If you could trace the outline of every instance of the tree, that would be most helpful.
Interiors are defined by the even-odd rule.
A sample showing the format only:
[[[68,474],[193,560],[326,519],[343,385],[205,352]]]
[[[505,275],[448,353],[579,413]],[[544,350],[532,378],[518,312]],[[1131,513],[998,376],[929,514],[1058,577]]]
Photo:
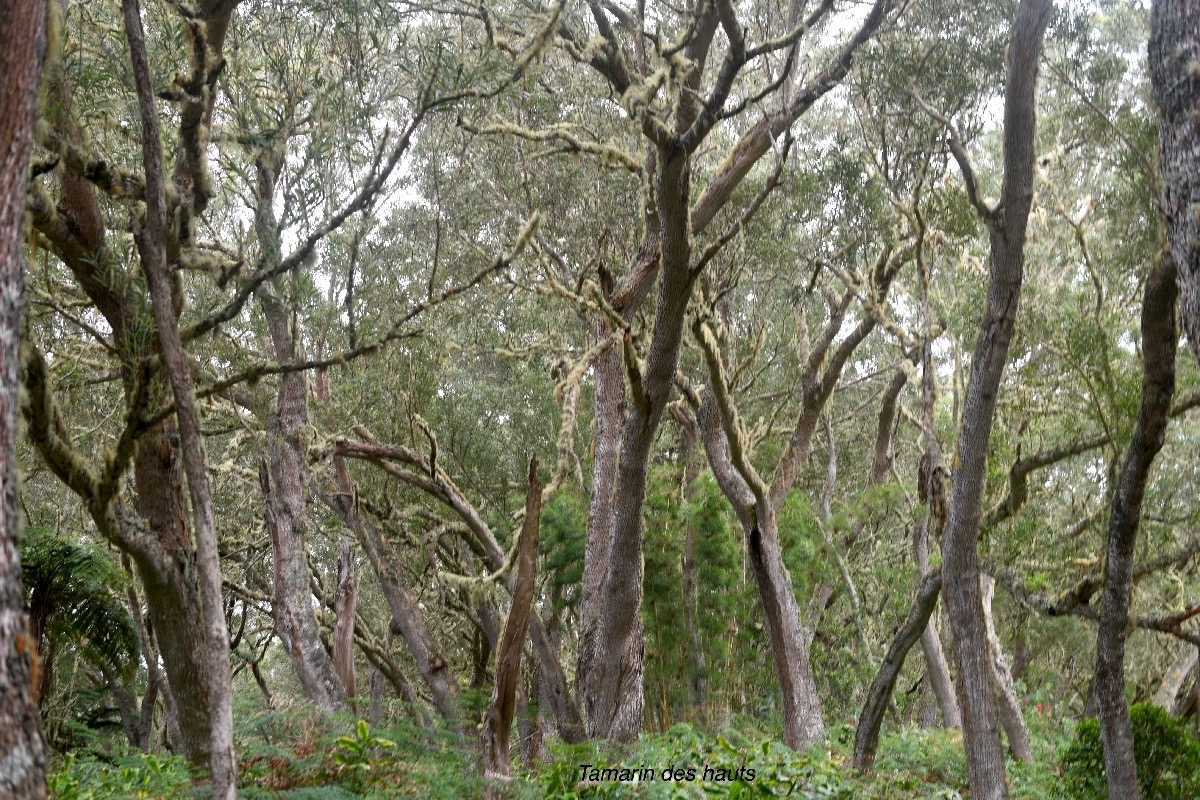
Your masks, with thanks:
[[[1155,0],[1151,5],[1151,32],[1149,46],[1150,77],[1159,116],[1163,202],[1172,257],[1177,269],[1185,331],[1195,354],[1200,360],[1200,218],[1195,211],[1200,193],[1200,123],[1194,113],[1200,90],[1200,10],[1185,0]]]
[[[987,304],[971,367],[957,448],[943,548],[943,579],[946,605],[954,634],[968,773],[973,796],[985,800],[1008,797],[996,719],[991,663],[983,616],[977,548],[983,484],[998,391],[1015,325],[1023,275],[1025,238],[1033,192],[1036,79],[1044,33],[1051,17],[1052,0],[1022,0],[1016,15],[1009,53],[1004,108],[1004,173],[1000,204],[991,208],[978,196],[974,172],[954,130],[950,130],[953,151],[961,169],[969,197],[989,227],[991,251]]]
[[[1125,692],[1124,658],[1134,571],[1134,556],[1144,494],[1151,466],[1163,444],[1175,386],[1175,368],[1178,334],[1174,321],[1179,294],[1176,285],[1176,270],[1170,254],[1157,263],[1146,284],[1141,326],[1144,369],[1142,399],[1134,432],[1126,453],[1109,518],[1102,611],[1098,636],[1095,687],[1100,713],[1105,769],[1110,796],[1140,799],[1133,745],[1133,734]]]
[[[41,730],[36,701],[38,653],[36,640],[27,631],[19,554],[18,469],[16,453],[18,395],[20,390],[18,352],[24,299],[25,195],[31,158],[37,89],[45,52],[47,4],[36,0],[19,0],[0,7],[0,129],[0,752],[0,798],[45,798],[46,745]]]

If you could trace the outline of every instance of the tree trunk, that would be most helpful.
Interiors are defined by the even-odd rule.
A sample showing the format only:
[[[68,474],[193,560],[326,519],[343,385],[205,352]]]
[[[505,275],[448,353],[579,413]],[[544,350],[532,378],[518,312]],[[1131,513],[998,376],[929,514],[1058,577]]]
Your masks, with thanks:
[[[352,701],[356,694],[355,683],[355,664],[354,635],[358,601],[358,587],[354,571],[354,563],[350,540],[343,536],[340,542],[338,568],[338,576],[335,599],[335,623],[333,639],[333,661],[337,676],[344,688],[347,698]]]
[[[985,625],[992,663],[992,672],[999,709],[1000,720],[1014,757],[1027,764],[1032,763],[1033,759],[1029,735],[1015,690],[1012,676],[995,629],[992,608],[995,584],[991,576],[981,576]]]
[[[773,508],[768,518],[747,531],[747,548],[762,603],[776,671],[783,699],[784,739],[789,748],[800,749],[824,735],[823,717],[810,662],[810,632],[804,630],[790,575],[785,567]]]
[[[1188,674],[1197,666],[1199,652],[1197,647],[1187,642],[1181,642],[1177,656],[1164,675],[1153,701],[1158,706],[1170,712],[1174,711],[1176,707],[1176,699],[1187,678]]]
[[[584,570],[580,604],[580,645],[576,681],[577,696],[587,718],[592,716],[588,703],[588,677],[594,656],[595,640],[600,614],[600,590],[607,567],[614,527],[613,500],[621,438],[621,428],[624,420],[625,382],[618,343],[612,343],[598,354],[594,365],[595,385],[594,399],[596,427],[594,442],[592,481],[585,545]],[[606,337],[611,333],[607,324],[597,324],[597,337]]]
[[[494,687],[484,721],[481,741],[485,776],[506,778],[510,775],[509,752],[511,729],[515,708],[517,691],[521,676],[521,661],[530,617],[533,611],[541,504],[541,487],[536,476],[537,460],[535,456],[530,460],[525,515],[517,542],[517,573],[512,595],[512,600],[496,650]]]
[[[222,581],[211,495],[199,423],[195,407],[190,367],[178,328],[165,244],[166,204],[159,123],[147,58],[138,0],[122,0],[126,39],[129,45],[142,126],[142,160],[145,171],[146,207],[144,227],[134,226],[136,244],[151,295],[163,361],[174,396],[184,466],[192,508],[209,675],[212,795],[217,800],[236,797],[236,764],[233,748],[232,692],[228,637],[222,601]]]
[[[1195,112],[1200,95],[1200,6],[1193,0],[1153,0],[1151,7],[1151,31],[1149,43],[1149,63],[1151,84],[1158,109],[1164,210],[1172,259],[1176,266],[1184,328],[1194,353],[1200,360],[1200,214],[1197,209],[1200,198],[1200,120]]]
[[[323,645],[312,608],[312,596],[305,540],[307,504],[303,487],[308,431],[307,379],[305,372],[286,372],[280,375],[277,399],[267,421],[268,460],[260,466],[260,481],[266,505],[266,521],[271,540],[274,569],[274,600],[272,607],[277,629],[307,698],[325,713],[348,709],[347,691]],[[280,234],[273,207],[280,157],[265,153],[256,160],[256,193],[255,226],[257,238],[267,266],[279,263]],[[263,286],[257,294],[265,318],[277,362],[288,363],[303,357],[298,335],[281,299]],[[281,278],[273,284],[278,293],[287,286]]]
[[[945,487],[940,442],[935,425],[934,410],[936,399],[935,372],[933,364],[932,340],[927,337],[922,344],[922,424],[925,453],[919,464],[918,499],[928,507],[929,513],[915,524],[913,538],[914,560],[922,577],[930,573],[929,552],[931,540],[940,540],[944,529],[946,510]],[[936,608],[921,635],[921,647],[927,668],[928,686],[934,693],[945,727],[961,730],[962,720],[942,642],[935,624]],[[918,257],[922,294],[923,316],[928,326],[932,324],[928,303],[928,276],[923,259]]]
[[[375,572],[392,615],[391,629],[402,636],[422,678],[430,690],[434,705],[451,726],[457,728],[463,723],[457,681],[428,631],[422,614],[404,578],[403,569],[392,547],[369,521],[365,520],[354,505],[354,489],[343,459],[335,456],[334,462],[339,491],[338,496],[322,498],[356,536]]]
[[[24,211],[32,145],[38,83],[44,57],[47,10],[45,0],[11,0],[0,6],[0,107],[5,111],[0,117],[0,800],[46,797],[46,748],[33,689],[37,681],[37,642],[26,630],[25,603],[17,544],[19,535],[18,480],[16,449],[18,397],[20,389],[19,364],[20,321],[24,303],[25,220]]]
[[[937,572],[931,572],[924,579],[905,622],[897,633],[870,688],[856,727],[854,767],[861,772],[869,770],[874,763],[880,730],[896,682],[908,652],[920,637],[921,633],[928,625],[942,587],[942,575]]]
[[[956,647],[964,741],[971,793],[974,800],[997,800],[1007,797],[1004,760],[997,727],[990,659],[983,616],[977,546],[986,463],[998,392],[1014,329],[1023,276],[1025,237],[1033,190],[1036,77],[1044,33],[1052,11],[1052,0],[1022,0],[1017,12],[1009,52],[1004,111],[1004,172],[1001,205],[986,215],[991,235],[990,279],[987,304],[975,352],[964,405],[943,548],[943,573],[945,600]]]
[[[634,619],[620,644],[600,637],[601,618],[606,608],[602,587],[611,567],[610,559],[617,523],[615,504],[626,417],[625,375],[619,339],[598,355],[595,367],[595,401],[596,427],[592,495],[589,511],[580,613],[581,641],[576,682],[589,736],[633,739],[641,728],[644,699],[643,688],[642,635],[640,617]],[[602,649],[621,656],[620,687],[614,686],[607,708],[600,708],[601,694],[592,683],[592,672]],[[626,720],[619,731],[610,725],[613,718]],[[600,324],[597,335],[609,335],[608,326]],[[618,568],[624,571],[631,567],[626,563]]]
[[[1175,265],[1166,253],[1149,277],[1145,289],[1141,325],[1144,370],[1141,404],[1132,439],[1128,446],[1110,512],[1106,550],[1105,577],[1100,624],[1098,632],[1095,680],[1109,797],[1137,800],[1140,796],[1133,746],[1133,735],[1125,694],[1124,657],[1133,579],[1134,558],[1142,503],[1151,465],[1163,444],[1175,383],[1175,365],[1178,334],[1175,327],[1175,311],[1178,298]]]

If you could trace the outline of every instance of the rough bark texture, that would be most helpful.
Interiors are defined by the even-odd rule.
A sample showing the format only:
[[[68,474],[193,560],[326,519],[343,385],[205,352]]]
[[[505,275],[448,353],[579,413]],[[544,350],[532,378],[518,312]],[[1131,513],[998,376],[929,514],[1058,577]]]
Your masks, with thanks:
[[[1141,322],[1142,346],[1144,369],[1141,405],[1132,438],[1128,447],[1112,503],[1107,536],[1105,576],[1100,624],[1098,632],[1095,683],[1104,752],[1105,770],[1110,797],[1137,800],[1140,796],[1133,747],[1133,735],[1125,694],[1124,657],[1134,572],[1134,560],[1142,503],[1152,462],[1163,445],[1174,390],[1177,338],[1175,316],[1178,297],[1175,266],[1168,253],[1156,266],[1146,283]]]
[[[47,9],[45,0],[14,0],[0,6],[0,142],[0,799],[46,798],[46,748],[34,695],[37,667],[36,640],[27,632],[18,552],[19,520],[17,497],[18,473],[16,459],[17,411],[19,407],[19,334],[24,294],[25,206],[38,82],[44,56]]]
[[[942,576],[935,571],[925,577],[904,624],[897,633],[870,688],[856,727],[854,762],[855,768],[860,771],[867,771],[874,763],[882,721],[907,654],[926,628],[937,603],[942,584]]]
[[[999,388],[1013,334],[1023,277],[1025,233],[1033,195],[1033,176],[1036,82],[1042,42],[1052,9],[1052,0],[1022,0],[1017,12],[1009,52],[1004,111],[1004,173],[1001,204],[987,219],[991,232],[990,282],[985,313],[976,347],[964,405],[943,548],[944,597],[954,635],[965,748],[971,792],[974,800],[996,800],[1007,797],[1003,754],[996,719],[991,664],[983,615],[977,547],[987,456]]]
[[[1028,764],[1033,760],[1030,739],[1013,683],[1013,679],[997,633],[995,629],[992,608],[994,596],[995,583],[991,576],[981,576],[985,625],[992,662],[992,670],[1001,723],[1014,758]]]
[[[1192,0],[1154,0],[1151,6],[1151,32],[1149,44],[1150,78],[1155,100],[1160,113],[1159,126],[1163,191],[1163,210],[1166,218],[1171,255],[1177,270],[1184,328],[1193,351],[1200,360],[1200,118],[1196,111],[1200,98],[1200,5]]]
[[[266,525],[270,535],[273,559],[274,599],[272,607],[278,633],[289,655],[306,697],[325,713],[348,709],[347,692],[321,639],[312,605],[306,542],[306,521],[307,507],[304,478],[308,441],[307,375],[303,372],[286,372],[279,377],[278,395],[267,421],[267,460],[260,468],[260,481],[266,505]],[[279,232],[273,207],[279,160],[263,154],[257,161],[257,206],[255,216],[256,233],[266,265],[279,263]],[[280,298],[273,295],[264,287],[258,295],[278,363],[288,363],[304,357],[292,321]],[[276,289],[283,289],[283,280],[276,281]]]
[[[533,612],[541,505],[541,488],[536,475],[537,461],[534,457],[530,462],[524,518],[517,542],[517,572],[512,594],[512,600],[496,649],[495,675],[492,696],[484,719],[481,743],[485,775],[504,778],[510,775],[509,750],[512,723],[516,705],[517,690],[521,675],[521,661],[530,618]]]
[[[209,763],[211,722],[208,657],[195,552],[188,529],[180,451],[180,437],[173,420],[167,419],[140,434],[133,457],[136,516],[116,495],[120,471],[111,472],[98,481],[83,469],[86,460],[72,449],[68,435],[58,424],[54,400],[41,356],[31,342],[25,357],[25,385],[31,402],[25,407],[31,439],[52,471],[83,500],[100,533],[132,557],[145,590],[149,628],[155,632],[169,685],[163,687],[172,740],[196,766]],[[69,158],[57,205],[40,186],[30,187],[30,210],[35,226],[108,322],[114,344],[120,352],[127,413],[132,418],[167,399],[161,373],[139,376],[137,365],[153,354],[158,342],[136,333],[145,329],[143,290],[124,269],[106,241],[104,222],[93,186]],[[220,71],[222,41],[237,2],[206,0],[200,6],[206,32],[205,82],[214,83]],[[73,116],[70,83],[61,67],[47,75],[49,123],[59,137],[76,144],[83,140]],[[197,141],[206,125],[180,134],[185,147]],[[217,92],[192,92],[210,112]]]
[[[929,513],[916,523],[913,536],[914,559],[922,576],[930,572],[929,555],[931,540],[940,541],[944,528],[946,512],[945,486],[943,478],[945,470],[941,463],[941,445],[935,428],[934,411],[936,397],[932,347],[932,340],[928,339],[922,344],[922,423],[925,454],[919,465],[918,499],[929,508]],[[948,728],[961,729],[962,720],[952,680],[939,633],[933,621],[936,617],[936,607],[930,622],[921,635],[921,647],[927,668],[928,688],[932,690],[940,710],[943,724]],[[928,306],[928,278],[922,258],[918,257],[921,275],[923,315],[928,325],[931,321]]]
[[[594,658],[595,638],[600,614],[599,593],[607,567],[613,532],[613,499],[625,407],[625,387],[619,345],[613,342],[598,354],[594,367],[595,393],[594,397],[596,428],[594,439],[592,486],[585,546],[584,570],[580,604],[581,642],[576,675],[576,693],[586,718],[592,716],[588,707],[588,675]],[[597,335],[604,338],[610,334],[609,325],[597,324]]]
[[[641,729],[644,711],[643,676],[643,645],[640,622],[643,576],[640,562],[644,537],[643,511],[650,451],[672,389],[694,275],[690,268],[691,245],[689,219],[690,154],[679,147],[660,151],[655,198],[661,221],[661,276],[653,332],[644,369],[635,364],[625,365],[636,382],[632,387],[629,413],[623,427],[613,507],[614,529],[607,567],[600,590],[600,613],[592,664],[587,677],[587,722],[589,735],[626,741],[634,740]]]
[[[1009,52],[1004,115],[1004,175],[1001,204],[987,219],[991,232],[990,282],[985,313],[976,347],[963,412],[943,550],[943,571],[945,599],[955,639],[965,748],[972,796],[978,800],[994,800],[1007,797],[1003,754],[996,721],[991,664],[983,616],[977,546],[985,470],[998,391],[1013,334],[1023,275],[1025,238],[1033,188],[1036,77],[1042,42],[1052,9],[1051,0],[1022,0],[1016,16]]]
[[[207,648],[209,680],[212,796],[221,799],[236,797],[236,764],[233,751],[232,678],[222,596],[221,573],[211,495],[198,417],[195,407],[190,366],[179,333],[170,276],[166,259],[166,204],[159,123],[147,58],[138,0],[122,0],[126,39],[129,44],[142,127],[142,156],[146,185],[146,215],[142,230],[135,225],[135,239],[150,292],[164,364],[174,396],[184,466],[192,508],[203,619]]]
[[[423,679],[430,690],[434,705],[452,726],[461,726],[462,715],[457,681],[426,628],[424,618],[410,589],[394,550],[374,525],[364,518],[354,504],[354,489],[343,459],[334,458],[339,492],[334,498],[323,497],[326,503],[356,536],[375,572],[392,614],[391,628],[403,638]]]
[[[335,598],[335,624],[333,638],[333,658],[334,668],[347,697],[352,700],[356,695],[354,637],[358,600],[358,584],[355,576],[353,552],[350,541],[346,536],[340,540],[337,584]]]
[[[1199,652],[1197,647],[1187,642],[1180,642],[1178,654],[1164,675],[1153,701],[1157,705],[1169,711],[1173,711],[1176,707],[1176,699],[1188,675],[1197,665]]]

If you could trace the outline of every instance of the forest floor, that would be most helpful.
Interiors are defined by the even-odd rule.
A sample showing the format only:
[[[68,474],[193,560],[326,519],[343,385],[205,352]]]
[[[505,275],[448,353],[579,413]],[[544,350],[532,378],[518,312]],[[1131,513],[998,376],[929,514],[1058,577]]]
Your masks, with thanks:
[[[967,797],[966,776],[959,733],[941,730],[893,730],[883,735],[876,764],[870,773],[861,776],[852,768],[853,728],[849,722],[831,724],[825,744],[804,753],[792,752],[755,720],[738,720],[707,732],[683,723],[662,734],[645,734],[630,746],[550,743],[549,759],[526,769],[514,753],[514,778],[496,794],[516,800],[539,798],[730,798],[779,797],[864,800],[949,799]],[[241,776],[240,798],[287,798],[291,800],[337,800],[406,797],[452,799],[482,797],[487,786],[453,735],[407,724],[369,728],[366,723],[347,718],[324,722],[305,711],[264,712],[240,724],[237,744]],[[189,773],[182,759],[89,747],[57,760],[51,780],[52,797],[74,800],[204,797],[206,787]],[[1063,798],[1056,753],[1069,742],[1070,727],[1048,719],[1031,720],[1036,756],[1034,764],[1008,764],[1013,800]],[[655,777],[651,780],[585,780],[583,764],[599,769],[626,769],[627,773],[602,772],[603,777]]]

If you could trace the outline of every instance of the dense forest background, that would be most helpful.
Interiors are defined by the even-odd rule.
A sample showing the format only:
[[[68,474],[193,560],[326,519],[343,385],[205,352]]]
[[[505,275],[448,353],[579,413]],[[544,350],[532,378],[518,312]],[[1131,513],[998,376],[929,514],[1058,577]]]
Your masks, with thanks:
[[[710,796],[1200,798],[1197,661],[1200,623],[1200,7],[1190,0],[616,0],[473,2],[462,0],[12,0],[0,11],[3,450],[0,797],[73,797]],[[755,768],[754,777],[625,782],[591,778],[580,766]]]

